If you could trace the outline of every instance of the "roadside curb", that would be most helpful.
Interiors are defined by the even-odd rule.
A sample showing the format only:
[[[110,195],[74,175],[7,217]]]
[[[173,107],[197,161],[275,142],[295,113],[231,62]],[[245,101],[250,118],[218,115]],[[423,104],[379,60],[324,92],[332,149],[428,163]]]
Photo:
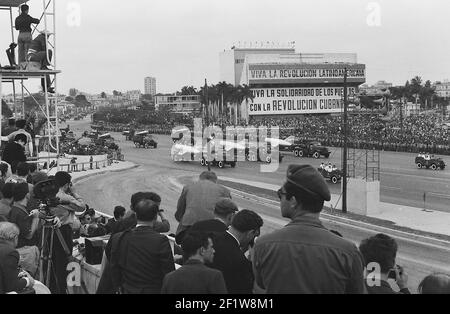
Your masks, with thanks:
[[[103,170],[99,172],[93,173],[87,173],[84,175],[73,179],[73,183],[75,184],[84,179],[85,179],[99,175],[102,175],[109,172],[120,172],[133,169],[140,167],[140,165],[134,164],[129,167],[114,170],[108,169]]]

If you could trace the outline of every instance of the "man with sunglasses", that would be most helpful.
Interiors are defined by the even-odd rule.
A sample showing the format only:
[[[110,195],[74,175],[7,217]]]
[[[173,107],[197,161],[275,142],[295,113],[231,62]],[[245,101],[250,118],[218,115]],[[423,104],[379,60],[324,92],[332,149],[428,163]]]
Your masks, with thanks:
[[[292,221],[283,228],[259,238],[255,245],[253,259],[253,266],[257,284],[269,294],[293,294],[306,293],[311,294],[334,293],[365,293],[363,277],[363,259],[356,246],[350,242],[332,233],[322,225],[319,217],[325,201],[330,201],[331,197],[327,184],[319,172],[310,165],[290,165],[288,168],[286,181],[278,192],[282,216]]]

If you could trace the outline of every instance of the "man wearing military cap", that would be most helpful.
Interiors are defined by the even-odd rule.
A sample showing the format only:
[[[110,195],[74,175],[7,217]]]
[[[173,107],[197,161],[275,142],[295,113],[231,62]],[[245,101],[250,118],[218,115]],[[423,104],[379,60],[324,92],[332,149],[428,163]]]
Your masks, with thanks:
[[[330,201],[331,197],[327,184],[319,172],[310,165],[289,165],[287,173],[286,181],[278,191],[282,216],[291,219],[290,223],[283,228],[272,233],[261,237],[256,242],[253,258],[253,266],[257,284],[268,293],[285,294],[312,293],[316,294],[327,293],[365,293],[363,278],[363,259],[356,246],[352,243],[332,233],[322,225],[319,217],[325,201]]]

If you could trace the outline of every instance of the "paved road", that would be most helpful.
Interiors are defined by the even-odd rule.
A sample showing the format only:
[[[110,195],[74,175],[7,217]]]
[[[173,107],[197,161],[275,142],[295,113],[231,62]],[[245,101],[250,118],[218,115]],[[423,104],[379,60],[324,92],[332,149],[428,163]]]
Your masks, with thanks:
[[[181,189],[173,183],[175,178],[186,176],[197,176],[204,168],[195,163],[173,163],[169,157],[170,141],[168,137],[158,136],[159,142],[157,150],[151,149],[147,150],[134,148],[131,142],[124,142],[122,136],[114,134],[115,138],[119,140],[126,159],[142,166],[129,171],[98,176],[82,180],[77,188],[93,207],[102,211],[110,213],[115,205],[123,205],[128,208],[131,194],[136,191],[151,190],[161,195],[162,199],[162,208],[165,209],[174,232],[177,226],[173,216]],[[384,168],[382,176],[385,185],[382,191],[383,201],[390,198],[406,205],[412,201],[407,198],[415,193],[408,189],[415,189],[414,181],[437,188],[441,184],[449,184],[448,172],[440,172],[420,171],[401,164],[403,157],[411,159],[407,154],[401,154],[397,157],[391,153],[383,153],[383,160]],[[405,239],[397,239],[399,244],[399,254],[398,263],[405,266],[410,276],[409,286],[415,290],[420,280],[428,274],[435,271],[450,273],[450,266],[448,262],[450,257],[450,249],[446,247],[436,247]],[[263,174],[258,172],[259,164],[246,162],[241,163],[234,169],[215,169],[218,175],[224,175],[244,179],[267,182],[273,184],[281,184],[288,164],[299,160],[289,156],[287,162],[283,162],[277,172]],[[254,210],[263,216],[265,223],[262,232],[266,233],[279,228],[288,221],[281,218],[278,204],[265,200],[257,200],[251,196],[239,196],[235,194],[233,197],[240,207]],[[371,231],[346,225],[325,221],[325,225],[342,233],[344,237],[359,244],[361,240],[371,235]],[[86,121],[78,123],[72,121],[68,123],[74,128],[86,126]],[[441,199],[437,198],[436,205],[446,209]],[[308,163],[321,164],[313,159],[305,159]],[[337,162],[336,153],[331,160]],[[390,190],[386,186],[399,189]]]

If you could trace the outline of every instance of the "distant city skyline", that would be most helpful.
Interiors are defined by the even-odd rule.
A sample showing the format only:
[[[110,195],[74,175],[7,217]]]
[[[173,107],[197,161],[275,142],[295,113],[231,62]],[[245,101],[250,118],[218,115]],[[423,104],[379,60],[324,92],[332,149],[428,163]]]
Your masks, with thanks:
[[[71,87],[92,94],[106,92],[142,89],[142,79],[150,75],[158,79],[158,93],[172,93],[189,84],[197,88],[203,85],[205,77],[210,85],[219,82],[219,52],[230,49],[236,43],[253,42],[296,43],[296,53],[357,53],[359,63],[365,64],[367,83],[371,85],[382,79],[400,86],[418,74],[423,80],[442,81],[450,78],[450,41],[444,39],[448,29],[447,14],[450,10],[450,1],[437,0],[427,3],[417,0],[379,1],[351,0],[343,1],[321,0],[317,1],[271,0],[222,1],[214,0],[135,0],[128,2],[113,0],[80,1],[58,0],[56,4],[57,10],[57,46],[56,53],[58,69],[63,72],[58,77],[58,92],[67,94]],[[42,4],[39,0],[29,0],[30,14],[35,17],[40,17]],[[9,30],[0,34],[0,47],[7,47],[11,41]],[[2,29],[9,28],[9,13],[0,11]],[[32,91],[39,91],[39,81],[26,82]],[[4,52],[0,57],[2,65],[7,63]],[[8,85],[3,92],[12,92]]]

